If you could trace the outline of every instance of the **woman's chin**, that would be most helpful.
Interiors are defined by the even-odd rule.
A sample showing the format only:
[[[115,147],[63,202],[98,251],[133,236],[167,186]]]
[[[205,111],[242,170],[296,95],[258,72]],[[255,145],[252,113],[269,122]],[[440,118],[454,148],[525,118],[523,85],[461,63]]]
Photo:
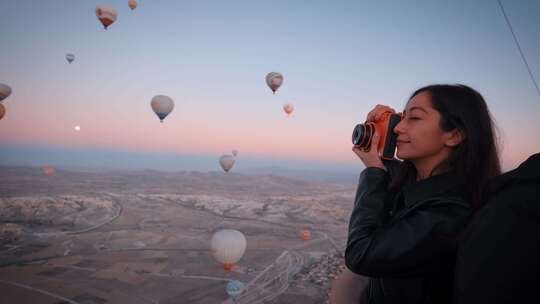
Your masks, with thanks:
[[[396,157],[402,160],[407,160],[409,159],[408,155],[409,156],[406,152],[402,151],[399,151],[399,149],[396,153]]]

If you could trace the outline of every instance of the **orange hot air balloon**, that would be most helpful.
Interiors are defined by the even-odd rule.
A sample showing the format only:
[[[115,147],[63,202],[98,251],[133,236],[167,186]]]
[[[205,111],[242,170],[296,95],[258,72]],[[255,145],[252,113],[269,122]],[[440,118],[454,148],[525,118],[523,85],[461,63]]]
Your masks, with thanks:
[[[300,231],[299,236],[301,240],[307,241],[311,239],[311,234],[309,230],[305,229],[304,229]]]
[[[134,11],[135,7],[136,9],[138,4],[136,0],[130,0],[128,1],[128,5],[132,11],[133,9]]]
[[[53,175],[53,174],[55,170],[53,166],[47,165],[42,167],[42,170],[45,175],[49,176]]]
[[[288,103],[283,106],[283,109],[288,116],[292,116],[291,115],[294,110],[294,106],[292,104]]]
[[[4,106],[1,104],[0,105],[0,121],[4,116],[6,111]]]
[[[106,30],[110,25],[116,21],[117,17],[117,12],[115,8],[111,6],[107,5],[98,5],[95,10],[95,13],[97,17],[103,25]]]

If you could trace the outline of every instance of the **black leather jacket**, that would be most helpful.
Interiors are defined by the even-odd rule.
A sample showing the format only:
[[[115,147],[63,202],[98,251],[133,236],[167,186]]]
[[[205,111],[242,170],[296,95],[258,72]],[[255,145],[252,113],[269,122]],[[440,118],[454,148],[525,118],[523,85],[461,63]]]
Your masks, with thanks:
[[[420,181],[411,181],[397,193],[390,192],[387,188],[398,163],[386,163],[389,172],[379,168],[366,168],[361,174],[349,226],[349,232],[345,257],[346,266],[353,272],[369,277],[369,283],[362,295],[362,303],[450,303],[452,290],[457,241],[456,237],[463,228],[471,211],[470,205],[465,202],[462,187],[459,180],[451,173],[442,174]]]
[[[492,304],[515,303],[540,303],[540,162],[540,152],[530,157],[517,168],[493,179],[490,184],[489,198],[483,208],[479,210],[468,226],[459,246],[456,266],[454,304],[468,304],[487,303]]]

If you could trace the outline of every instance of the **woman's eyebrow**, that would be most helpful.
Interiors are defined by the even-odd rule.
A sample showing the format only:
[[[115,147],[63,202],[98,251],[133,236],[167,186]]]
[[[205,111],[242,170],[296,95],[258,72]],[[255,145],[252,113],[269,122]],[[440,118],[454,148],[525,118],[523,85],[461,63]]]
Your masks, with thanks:
[[[424,108],[416,106],[417,107],[413,107],[409,109],[409,112],[412,112],[414,110],[419,110],[427,114],[428,114],[428,113]],[[402,112],[405,113],[405,112],[406,111]]]

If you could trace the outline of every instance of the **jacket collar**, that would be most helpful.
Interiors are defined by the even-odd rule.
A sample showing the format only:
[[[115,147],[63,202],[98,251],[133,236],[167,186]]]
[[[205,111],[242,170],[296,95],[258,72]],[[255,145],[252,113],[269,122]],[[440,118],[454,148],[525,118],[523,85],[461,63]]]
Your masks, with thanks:
[[[454,173],[447,173],[439,174],[420,181],[415,181],[403,187],[403,193],[405,206],[409,207],[420,201],[443,194],[458,190],[461,183]]]

